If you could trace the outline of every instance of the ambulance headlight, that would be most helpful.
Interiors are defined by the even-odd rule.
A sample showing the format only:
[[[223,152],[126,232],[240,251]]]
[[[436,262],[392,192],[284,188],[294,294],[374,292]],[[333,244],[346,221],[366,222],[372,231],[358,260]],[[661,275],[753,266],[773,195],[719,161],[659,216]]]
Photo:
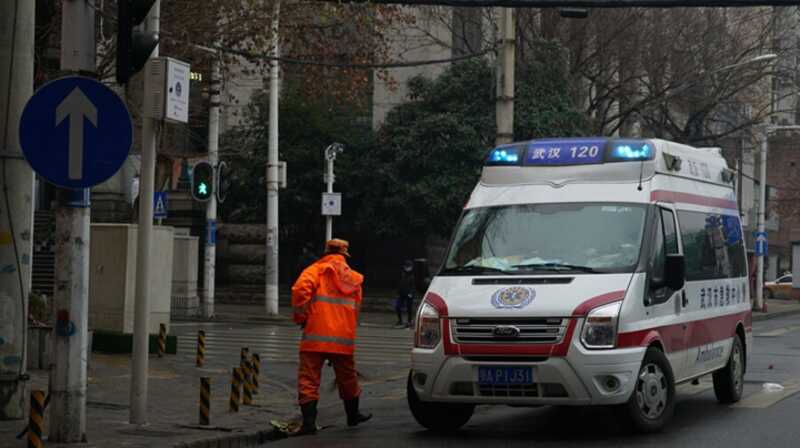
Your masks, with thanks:
[[[441,326],[439,313],[436,308],[426,301],[421,304],[418,312],[417,321],[415,343],[415,347],[420,348],[433,349],[438,345],[442,337],[441,330]]]
[[[592,310],[585,319],[581,335],[581,340],[584,346],[590,349],[607,349],[615,347],[616,339],[618,317],[622,302],[620,301],[598,307]]]

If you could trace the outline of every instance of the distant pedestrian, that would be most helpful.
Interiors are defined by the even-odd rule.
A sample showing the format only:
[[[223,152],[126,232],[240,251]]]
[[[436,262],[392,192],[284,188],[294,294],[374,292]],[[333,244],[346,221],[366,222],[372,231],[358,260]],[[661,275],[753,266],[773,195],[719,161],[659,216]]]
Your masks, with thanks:
[[[315,252],[313,243],[307,243],[302,246],[301,252],[298,258],[298,263],[296,272],[298,277],[307,267],[311,265],[318,260],[318,256]]]
[[[414,266],[412,260],[406,260],[402,267],[398,288],[398,297],[396,303],[397,322],[396,327],[401,328],[405,327],[410,328],[413,326],[413,310],[415,287],[415,282],[413,270]],[[405,308],[408,318],[405,324],[403,322],[402,313]]]
[[[302,426],[297,435],[316,434],[316,418],[322,367],[326,360],[333,365],[340,397],[344,402],[348,426],[355,426],[370,419],[372,414],[361,414],[359,410],[359,398],[361,393],[354,358],[357,321],[362,299],[363,276],[349,267],[344,257],[349,257],[349,242],[338,239],[327,241],[325,255],[304,270],[292,288],[293,321],[303,329],[300,347],[298,378],[298,400],[303,416]]]

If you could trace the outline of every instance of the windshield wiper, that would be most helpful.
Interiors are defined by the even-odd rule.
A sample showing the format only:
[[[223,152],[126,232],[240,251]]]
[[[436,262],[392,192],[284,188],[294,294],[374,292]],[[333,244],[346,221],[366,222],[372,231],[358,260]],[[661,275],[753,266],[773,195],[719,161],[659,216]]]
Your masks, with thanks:
[[[595,269],[587,266],[559,263],[533,263],[531,264],[521,264],[511,266],[517,269],[522,269],[526,268],[534,270],[566,271],[570,270],[591,273],[600,273]]]
[[[510,273],[502,269],[473,265],[469,266],[458,266],[450,268],[445,268],[441,273],[501,273],[507,275]]]

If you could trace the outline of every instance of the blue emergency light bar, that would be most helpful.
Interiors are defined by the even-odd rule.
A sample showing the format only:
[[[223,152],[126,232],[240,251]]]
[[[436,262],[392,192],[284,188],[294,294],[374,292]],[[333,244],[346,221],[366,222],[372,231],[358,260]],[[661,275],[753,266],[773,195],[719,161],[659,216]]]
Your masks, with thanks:
[[[655,150],[652,143],[646,140],[591,138],[577,138],[575,139],[561,139],[535,140],[528,142],[500,146],[491,150],[486,158],[485,165],[490,166],[556,166],[601,164],[611,162],[640,161],[654,160]]]

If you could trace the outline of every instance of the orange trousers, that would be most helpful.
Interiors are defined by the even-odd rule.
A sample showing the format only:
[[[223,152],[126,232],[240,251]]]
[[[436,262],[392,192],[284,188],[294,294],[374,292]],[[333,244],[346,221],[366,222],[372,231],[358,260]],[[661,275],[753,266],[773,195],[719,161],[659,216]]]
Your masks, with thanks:
[[[301,351],[299,358],[298,385],[298,400],[300,405],[315,401],[319,401],[319,391],[321,379],[321,373],[325,360],[330,360],[334,368],[340,399],[349,400],[360,396],[361,390],[359,386],[353,355],[349,355],[319,352],[311,352]]]

